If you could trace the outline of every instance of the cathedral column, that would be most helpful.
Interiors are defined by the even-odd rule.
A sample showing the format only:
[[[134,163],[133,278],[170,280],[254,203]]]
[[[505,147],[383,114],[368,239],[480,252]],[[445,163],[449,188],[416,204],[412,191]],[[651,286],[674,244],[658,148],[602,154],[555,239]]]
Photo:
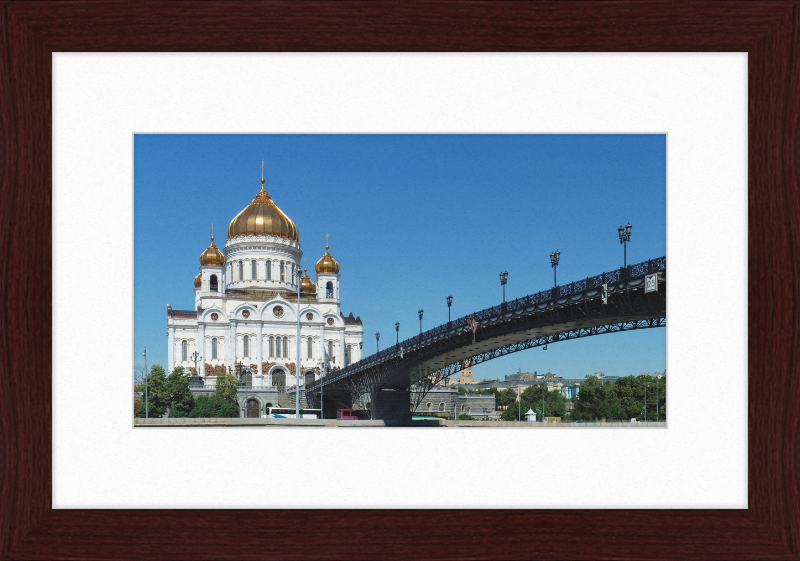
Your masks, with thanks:
[[[257,374],[264,374],[262,367],[263,357],[263,322],[259,321],[258,324],[258,331],[257,354]]]
[[[345,334],[345,328],[342,328],[340,332],[340,347],[341,345],[340,354],[341,354],[340,367],[343,368],[346,366],[346,357]]]
[[[174,359],[175,335],[175,329],[172,325],[168,329],[168,346],[169,344],[168,353],[168,374],[175,368]]]
[[[238,359],[237,346],[237,336],[236,332],[237,328],[237,324],[235,320],[231,320],[230,324],[230,328],[231,340],[230,347],[231,351],[229,361],[232,373],[235,369],[234,361]]]
[[[197,349],[196,349],[200,354],[199,371],[194,374],[200,376],[204,376],[204,365],[206,360],[205,351],[205,324],[201,323],[198,326],[198,344],[196,345]]]

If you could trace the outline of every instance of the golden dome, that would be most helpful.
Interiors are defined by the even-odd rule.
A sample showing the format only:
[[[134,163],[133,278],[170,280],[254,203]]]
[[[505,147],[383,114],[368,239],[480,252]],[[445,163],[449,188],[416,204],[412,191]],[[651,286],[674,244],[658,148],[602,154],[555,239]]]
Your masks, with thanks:
[[[338,263],[331,255],[328,250],[330,246],[326,245],[326,252],[316,264],[315,269],[318,274],[323,273],[329,273],[338,274],[340,268]]]
[[[203,266],[224,266],[226,261],[224,256],[214,243],[214,236],[212,236],[210,246],[200,255],[200,264]]]
[[[201,273],[198,273],[196,277],[194,279],[194,287],[196,288],[200,288],[202,283],[201,278]]]
[[[316,286],[314,282],[308,277],[307,273],[307,269],[304,269],[304,273],[301,279],[300,285],[302,293],[316,293]]]
[[[227,232],[228,239],[243,236],[273,236],[285,238],[299,242],[299,233],[295,225],[277,206],[265,190],[263,177],[261,183],[261,189],[251,203],[230,222]]]

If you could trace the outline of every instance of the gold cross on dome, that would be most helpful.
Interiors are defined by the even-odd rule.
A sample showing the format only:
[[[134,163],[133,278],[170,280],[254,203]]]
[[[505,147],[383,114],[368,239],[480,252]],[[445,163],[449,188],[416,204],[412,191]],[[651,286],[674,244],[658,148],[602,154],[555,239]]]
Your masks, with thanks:
[[[327,249],[329,244],[328,243],[328,238],[329,236],[327,232],[326,234],[326,249]]]
[[[262,164],[261,168],[262,172],[262,179],[264,179],[264,161],[262,158]]]

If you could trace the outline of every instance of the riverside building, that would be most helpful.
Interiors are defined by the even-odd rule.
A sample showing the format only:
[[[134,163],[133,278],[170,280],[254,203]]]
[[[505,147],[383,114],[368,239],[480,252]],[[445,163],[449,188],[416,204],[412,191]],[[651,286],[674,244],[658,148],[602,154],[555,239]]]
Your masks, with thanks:
[[[326,368],[340,368],[361,359],[362,323],[359,317],[342,314],[340,303],[340,266],[330,253],[326,238],[325,254],[316,262],[314,281],[301,268],[302,253],[297,226],[275,203],[265,189],[262,164],[261,187],[255,197],[228,225],[226,241],[221,249],[216,245],[212,230],[211,243],[201,254],[199,272],[194,279],[195,309],[178,311],[167,304],[168,350],[168,372],[179,366],[192,374],[195,394],[213,391],[218,373],[229,372],[240,375],[240,402],[242,415],[256,417],[266,413],[267,407],[276,406],[290,386],[303,385],[324,375]],[[300,321],[300,357],[297,356],[297,317]]]

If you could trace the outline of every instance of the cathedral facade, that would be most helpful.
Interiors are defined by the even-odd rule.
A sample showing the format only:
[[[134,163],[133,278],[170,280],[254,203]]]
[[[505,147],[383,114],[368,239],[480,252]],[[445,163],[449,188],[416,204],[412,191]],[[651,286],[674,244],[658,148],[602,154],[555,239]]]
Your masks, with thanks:
[[[194,280],[195,310],[175,310],[167,303],[168,346],[168,372],[178,367],[192,373],[206,391],[212,389],[218,373],[229,372],[240,375],[240,384],[248,394],[242,402],[243,415],[258,416],[265,413],[267,405],[278,406],[275,394],[285,394],[287,388],[315,380],[324,375],[327,369],[338,369],[361,359],[363,330],[360,318],[342,314],[340,304],[340,266],[330,253],[326,240],[325,254],[316,262],[314,281],[301,268],[302,255],[298,230],[293,221],[280,210],[266,191],[263,176],[260,190],[250,204],[229,222],[224,248],[219,249],[212,234],[210,245],[201,253],[199,272]],[[298,356],[298,318],[300,323]]]

